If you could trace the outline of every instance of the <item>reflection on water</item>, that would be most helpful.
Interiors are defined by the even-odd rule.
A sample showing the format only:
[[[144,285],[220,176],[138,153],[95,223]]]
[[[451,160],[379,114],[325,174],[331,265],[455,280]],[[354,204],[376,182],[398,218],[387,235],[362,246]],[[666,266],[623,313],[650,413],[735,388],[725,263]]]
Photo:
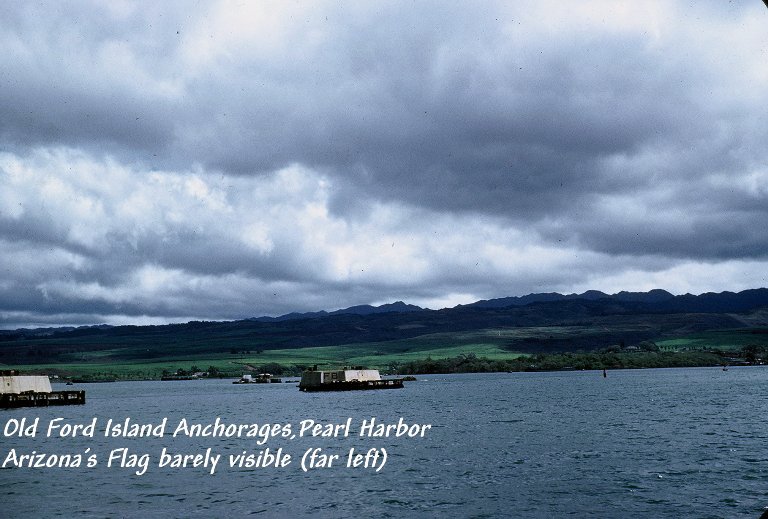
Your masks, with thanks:
[[[570,514],[575,517],[758,517],[768,500],[768,430],[765,426],[768,397],[768,368],[736,368],[726,371],[711,369],[614,371],[605,379],[600,372],[525,373],[481,375],[425,375],[402,390],[303,394],[292,384],[234,385],[228,380],[117,383],[87,385],[88,403],[84,406],[1,411],[0,427],[12,420],[40,418],[37,438],[0,437],[3,460],[13,448],[18,453],[97,454],[97,467],[61,468],[7,468],[0,471],[3,517],[196,517],[224,517],[244,515],[342,517],[365,514],[387,517],[552,517]],[[360,423],[373,418],[380,423],[432,424],[422,437],[359,437]],[[239,435],[171,436],[179,423],[207,425],[220,424],[259,424],[251,438],[244,427]],[[45,428],[53,417],[64,417],[66,423],[87,424],[97,418],[96,437],[45,438]],[[165,419],[164,437],[104,437],[108,419],[115,424],[151,424],[155,429]],[[298,437],[302,419],[341,426],[352,419],[349,435],[342,426],[337,437],[318,436]],[[301,471],[301,456],[309,449],[338,458],[307,472]],[[185,468],[157,467],[163,448],[168,456],[187,455]],[[260,463],[229,467],[229,456],[250,455]],[[346,468],[350,449],[362,456],[375,449],[357,468]],[[386,450],[387,463],[376,473],[373,456]],[[141,455],[151,458],[141,477]],[[107,467],[111,450],[121,450]],[[212,457],[221,456],[212,475]]]

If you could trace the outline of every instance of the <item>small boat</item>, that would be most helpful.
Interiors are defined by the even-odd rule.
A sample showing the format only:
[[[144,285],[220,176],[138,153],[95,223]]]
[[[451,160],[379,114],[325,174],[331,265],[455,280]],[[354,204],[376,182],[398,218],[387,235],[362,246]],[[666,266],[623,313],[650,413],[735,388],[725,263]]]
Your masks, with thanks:
[[[278,382],[282,381],[278,378],[273,378],[273,375],[269,373],[261,373],[255,376],[250,374],[246,374],[242,375],[240,379],[233,381],[233,384],[244,384],[263,383]]]

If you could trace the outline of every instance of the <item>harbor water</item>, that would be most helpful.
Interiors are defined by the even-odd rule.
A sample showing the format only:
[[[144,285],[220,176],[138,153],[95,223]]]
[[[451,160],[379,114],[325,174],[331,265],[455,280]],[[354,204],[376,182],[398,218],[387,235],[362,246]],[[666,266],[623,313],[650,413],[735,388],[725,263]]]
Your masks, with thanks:
[[[292,383],[233,385],[230,380],[107,383],[75,386],[88,392],[86,405],[0,411],[2,517],[305,517],[509,517],[758,518],[768,502],[768,367],[632,370],[578,372],[426,375],[398,390],[302,393]],[[213,425],[270,424],[269,437],[232,434],[209,426],[206,434],[173,434],[179,424]],[[413,437],[392,426],[388,435],[360,435],[362,423],[382,424],[431,425]],[[80,467],[34,467],[34,457],[17,464],[18,456],[34,454],[52,465],[51,455],[82,454]],[[130,436],[130,425],[152,425],[156,431],[164,420],[163,436]],[[257,466],[231,466],[230,458],[249,454],[261,457]],[[189,455],[186,466],[160,465],[162,454],[171,455]],[[88,436],[67,429],[67,425],[89,425],[95,421],[94,435]],[[316,453],[314,467],[301,466],[307,451]],[[37,419],[35,436],[23,434],[30,426]],[[149,461],[140,476],[139,454]],[[339,455],[325,465],[321,455]],[[211,456],[222,456],[212,472]],[[279,467],[278,453],[291,461]],[[348,466],[356,454],[358,466]]]

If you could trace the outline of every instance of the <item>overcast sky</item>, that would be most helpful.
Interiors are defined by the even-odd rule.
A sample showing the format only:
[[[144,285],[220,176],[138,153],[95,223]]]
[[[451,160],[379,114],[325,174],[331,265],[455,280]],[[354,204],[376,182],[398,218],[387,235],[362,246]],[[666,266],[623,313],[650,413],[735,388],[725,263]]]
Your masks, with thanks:
[[[674,293],[738,290],[768,286],[768,10],[761,1],[660,1],[334,2],[1,2],[0,13],[0,328],[65,324],[166,323],[193,319],[222,320],[400,301],[432,308],[527,293],[666,289]]]

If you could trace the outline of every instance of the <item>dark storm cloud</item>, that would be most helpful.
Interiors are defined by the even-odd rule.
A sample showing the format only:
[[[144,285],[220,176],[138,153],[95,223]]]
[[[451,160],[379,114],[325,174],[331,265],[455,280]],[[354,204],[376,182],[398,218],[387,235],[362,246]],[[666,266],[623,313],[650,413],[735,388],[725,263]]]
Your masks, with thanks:
[[[567,26],[555,34],[532,25],[530,6],[514,9],[419,3],[368,10],[334,6],[303,12],[305,19],[286,21],[288,38],[268,53],[236,41],[205,61],[206,74],[185,74],[178,62],[187,38],[201,38],[205,32],[173,12],[137,9],[128,16],[104,16],[106,23],[86,9],[33,24],[31,14],[19,17],[31,35],[47,37],[25,45],[32,56],[43,59],[49,74],[28,72],[29,64],[16,61],[2,101],[7,140],[88,146],[92,141],[136,151],[132,159],[185,168],[195,163],[234,174],[264,173],[298,162],[343,178],[345,187],[363,195],[444,210],[483,211],[529,222],[587,201],[591,195],[625,189],[622,179],[606,178],[598,162],[611,154],[631,154],[649,144],[673,141],[682,148],[695,145],[720,114],[701,117],[708,100],[695,90],[713,82],[719,73],[704,56],[689,53],[696,47],[674,51],[674,39],[655,46],[641,31],[593,31]],[[117,51],[103,59],[106,50],[120,45],[137,67],[120,76],[110,58],[125,58]],[[212,26],[207,36],[216,44],[224,27]],[[45,53],[58,43],[69,53]],[[320,32],[315,43],[303,32]],[[199,66],[191,49],[190,67]],[[82,74],[69,73],[70,63]],[[92,71],[85,64],[96,58]],[[695,181],[702,172],[689,172]]]
[[[340,20],[333,8],[327,22],[315,13],[308,15],[307,28],[324,32],[315,46],[300,41],[279,66],[262,55],[246,56],[226,73],[190,82],[191,100],[205,99],[213,103],[191,108],[193,132],[179,134],[176,150],[210,167],[235,174],[259,173],[298,162],[323,171],[340,180],[332,208],[343,215],[350,201],[373,198],[446,211],[478,212],[506,217],[515,225],[536,225],[549,218],[578,219],[584,244],[607,252],[624,251],[621,238],[607,244],[599,224],[580,208],[629,189],[663,189],[669,185],[652,165],[633,173],[606,169],[602,162],[615,156],[633,157],[657,146],[667,149],[669,175],[695,185],[717,170],[740,171],[763,158],[758,148],[740,157],[733,156],[733,142],[719,142],[725,126],[735,142],[766,129],[743,126],[752,107],[732,99],[717,98],[710,93],[729,84],[707,50],[677,34],[664,34],[660,43],[639,27],[628,31],[566,27],[554,34],[535,26],[522,8],[517,12],[496,8],[470,15],[464,7],[422,4],[422,9],[408,12],[408,17],[425,23],[402,23],[405,14],[395,10]],[[704,238],[700,231],[685,237],[688,223],[669,221],[685,244],[678,244],[670,254],[697,257],[695,244]],[[689,204],[690,218],[709,215],[724,194],[714,190],[706,193],[711,205],[702,215],[699,208]],[[739,255],[740,240],[703,254]],[[651,239],[651,251],[662,254],[668,242],[666,234]],[[686,187],[678,186],[678,204],[685,204]],[[725,206],[720,214],[725,219],[739,206]],[[691,148],[699,150],[689,159]]]
[[[764,7],[748,3],[592,2],[564,5],[559,2],[444,3],[437,2],[270,4],[190,3],[5,3],[0,6],[0,171],[0,239],[8,251],[0,264],[0,322],[68,319],[221,317],[315,309],[409,298],[432,306],[535,291],[570,290],[590,282],[602,290],[638,289],[680,278],[679,290],[711,289],[697,280],[703,264],[724,264],[722,280],[750,287],[752,275],[768,255],[767,209],[767,126],[761,114],[766,101]],[[729,262],[748,263],[739,277]]]
[[[163,78],[148,77],[145,72],[163,66],[156,56],[165,56],[172,43],[171,27],[164,27],[162,13],[147,5],[139,11],[142,15],[122,16],[113,11],[117,5],[76,3],[66,5],[53,2],[42,5],[23,3],[5,3],[0,9],[0,38],[4,51],[0,57],[0,104],[3,116],[0,122],[0,136],[6,148],[42,145],[60,145],[79,146],[103,151],[111,147],[132,153],[159,149],[173,134],[171,103]]]

